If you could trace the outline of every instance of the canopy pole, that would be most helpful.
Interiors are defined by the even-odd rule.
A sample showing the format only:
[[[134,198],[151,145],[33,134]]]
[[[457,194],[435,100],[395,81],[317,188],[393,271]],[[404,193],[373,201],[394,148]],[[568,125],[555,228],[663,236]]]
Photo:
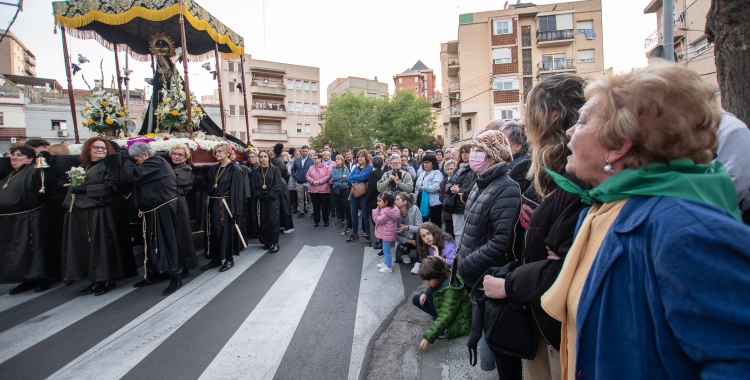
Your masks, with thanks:
[[[181,34],[182,56],[183,60],[184,76],[186,99],[187,125],[189,133],[189,139],[194,141],[195,139],[193,132],[191,112],[191,97],[189,83],[188,66],[185,29],[184,20],[181,7],[180,21],[179,19]]]
[[[117,81],[118,90],[120,106],[123,107],[124,105],[122,86],[120,71],[119,58],[117,52],[117,44],[114,44],[113,48],[115,57],[116,73],[117,73],[116,77]]]
[[[65,28],[61,26],[60,28],[61,32],[64,58],[64,62],[66,70],[67,81],[69,94],[69,100],[71,108],[74,129],[75,139],[75,144],[80,144],[79,132],[78,128],[75,101],[73,90],[70,59],[68,51],[67,41]]]
[[[215,42],[215,60],[216,72],[218,84],[218,89],[220,108],[220,118],[222,125],[222,135],[226,140],[226,123],[224,109],[221,73],[222,69],[220,63],[219,56],[218,43]]]
[[[246,126],[246,143],[251,146],[249,119],[248,115],[249,111],[247,101],[247,91],[248,91],[245,80],[244,59],[244,53],[240,58],[240,64],[242,84],[243,90],[244,106]]]

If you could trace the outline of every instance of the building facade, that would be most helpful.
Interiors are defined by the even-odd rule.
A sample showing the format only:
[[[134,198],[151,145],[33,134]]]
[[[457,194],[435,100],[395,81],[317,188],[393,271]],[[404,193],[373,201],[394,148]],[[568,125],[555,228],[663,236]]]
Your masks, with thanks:
[[[8,32],[4,39],[0,43],[0,74],[8,74],[22,76],[27,76],[36,77],[36,65],[35,56],[12,32]],[[6,31],[0,30],[0,35]]]
[[[388,89],[388,84],[386,83],[379,82],[376,76],[373,80],[369,79],[349,76],[345,78],[337,78],[328,85],[327,90],[327,101],[330,102],[333,97],[340,95],[347,91],[354,93],[361,93],[369,97],[379,97],[388,98],[389,94]]]
[[[436,77],[432,69],[430,69],[420,60],[415,65],[401,73],[393,76],[394,84],[396,89],[412,90],[416,96],[421,96],[429,100],[435,99],[435,87]]]
[[[604,74],[601,0],[588,0],[574,2],[540,5],[525,3],[511,5],[507,9],[459,15],[458,39],[441,44],[442,86],[442,132],[448,145],[457,146],[467,142],[491,120],[500,119],[509,120],[523,118],[524,95],[538,82],[556,73],[572,73],[588,79]]]
[[[716,69],[713,44],[708,42],[705,28],[706,18],[711,5],[711,1],[699,0],[674,0],[674,50],[677,62],[694,70],[719,91]],[[659,58],[663,57],[662,49],[663,45],[663,13],[662,0],[651,0],[644,10],[644,14],[656,14],[657,29],[644,40],[644,47],[648,58]]]
[[[221,62],[221,74],[225,121],[227,132],[244,141],[246,140],[247,126],[244,112],[248,112],[250,139],[254,146],[260,149],[268,149],[281,142],[287,147],[298,147],[309,144],[309,139],[321,133],[318,118],[320,111],[320,68],[252,59],[250,55],[246,55],[244,63],[248,110],[245,109],[241,83],[242,77],[239,60]],[[214,94],[202,99],[216,102],[204,104],[207,112],[220,127],[222,122],[218,101],[218,91]]]

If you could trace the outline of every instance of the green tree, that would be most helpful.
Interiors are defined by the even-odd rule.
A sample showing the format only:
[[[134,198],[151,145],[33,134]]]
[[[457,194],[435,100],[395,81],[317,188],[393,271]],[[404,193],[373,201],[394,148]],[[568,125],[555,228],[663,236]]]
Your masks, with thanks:
[[[332,99],[323,115],[325,122],[321,134],[309,140],[313,146],[320,147],[327,143],[340,151],[354,146],[371,149],[377,141],[387,145],[395,143],[401,146],[409,146],[413,148],[430,146],[434,142],[437,114],[432,111],[430,103],[426,99],[415,96],[409,91],[398,90],[391,101],[385,99],[347,92]]]

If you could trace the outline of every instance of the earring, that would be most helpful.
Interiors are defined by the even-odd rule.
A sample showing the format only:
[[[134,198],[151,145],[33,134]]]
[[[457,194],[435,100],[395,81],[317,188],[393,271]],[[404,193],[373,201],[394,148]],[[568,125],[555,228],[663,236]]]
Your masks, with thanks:
[[[607,162],[603,169],[606,173],[611,174],[615,171],[614,170],[609,162]]]

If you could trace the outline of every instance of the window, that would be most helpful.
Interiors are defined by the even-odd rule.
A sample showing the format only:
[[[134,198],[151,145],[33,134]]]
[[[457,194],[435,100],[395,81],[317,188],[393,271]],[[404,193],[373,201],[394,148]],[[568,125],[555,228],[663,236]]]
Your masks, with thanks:
[[[295,83],[295,89],[297,90],[301,90],[302,88],[302,81],[296,80]]]
[[[398,78],[398,82],[399,84],[403,83],[403,78]]]
[[[4,126],[4,113],[2,112],[0,112],[0,127]]]
[[[296,126],[297,133],[302,133],[302,123],[297,123],[297,128]]]
[[[566,59],[564,54],[550,54],[542,56],[542,61],[539,68],[541,70],[560,70],[566,68]]]
[[[414,77],[415,84],[416,83],[420,82],[419,81],[419,77]]]
[[[307,134],[311,134],[311,125],[309,124],[305,124],[304,127],[304,133]]]
[[[588,49],[586,50],[579,50],[578,53],[578,62],[581,63],[590,63],[595,62],[595,60],[594,49]]]
[[[295,111],[298,112],[302,112],[303,109],[302,104],[303,103],[297,102],[296,104]]]
[[[509,90],[519,90],[519,79],[516,77],[505,77],[503,78],[495,78],[493,84],[493,89],[498,91]]]
[[[309,91],[310,89],[310,83],[308,81],[304,81],[306,82],[303,82],[303,88],[305,91]]]
[[[523,78],[523,84],[524,90],[523,88],[524,98],[524,102],[525,100],[526,94],[528,93],[533,86],[533,83],[532,78],[528,77],[527,78]]]
[[[51,128],[53,131],[57,131],[66,130],[67,128],[67,124],[65,120],[52,120],[51,123]]]
[[[228,62],[228,70],[229,72],[233,72],[235,71],[235,67],[234,62]]]
[[[318,107],[317,103],[312,103],[312,107],[311,110],[313,113],[317,113],[318,111]]]
[[[313,92],[317,92],[318,88],[317,87],[317,82],[312,82],[310,83],[311,87],[311,91]]]
[[[289,112],[293,112],[294,110],[294,102],[288,101],[287,104],[287,109]]]
[[[278,88],[279,84],[277,81],[268,81],[267,86],[273,88]]]
[[[377,93],[371,92],[367,92],[366,95],[366,97],[377,97]]]
[[[293,90],[294,88],[294,80],[290,79],[287,79],[287,84],[286,86],[287,90]]]
[[[236,113],[236,107],[237,106],[233,105],[228,106],[230,107],[230,115],[235,115]]]
[[[415,86],[415,91],[419,91],[419,86]]]
[[[304,103],[304,111],[305,113],[309,113],[310,111],[310,104],[308,103]]]
[[[530,47],[531,45],[531,27],[529,26],[522,26],[521,28],[522,40],[522,46],[525,47]]]
[[[239,106],[239,114],[237,115],[245,115],[245,110],[244,106]]]
[[[494,106],[494,119],[499,119],[510,120],[515,119],[519,117],[519,113],[518,106]]]
[[[576,27],[578,33],[584,33],[584,30],[592,30],[594,29],[592,20],[588,20],[586,21],[578,21]]]
[[[466,122],[466,130],[467,132],[472,130],[471,119],[467,119]]]
[[[550,31],[555,31],[557,30],[556,23],[556,19],[554,15],[550,16],[545,16],[539,17],[539,31],[543,32]]]
[[[511,20],[497,20],[493,21],[493,34],[496,35],[506,34],[510,34],[513,32],[512,28],[512,24]]]
[[[229,91],[230,93],[234,93],[235,92],[237,83],[232,81],[230,81],[229,84]]]
[[[511,63],[511,48],[503,48],[501,49],[492,49],[492,55],[493,63],[496,64]]]

